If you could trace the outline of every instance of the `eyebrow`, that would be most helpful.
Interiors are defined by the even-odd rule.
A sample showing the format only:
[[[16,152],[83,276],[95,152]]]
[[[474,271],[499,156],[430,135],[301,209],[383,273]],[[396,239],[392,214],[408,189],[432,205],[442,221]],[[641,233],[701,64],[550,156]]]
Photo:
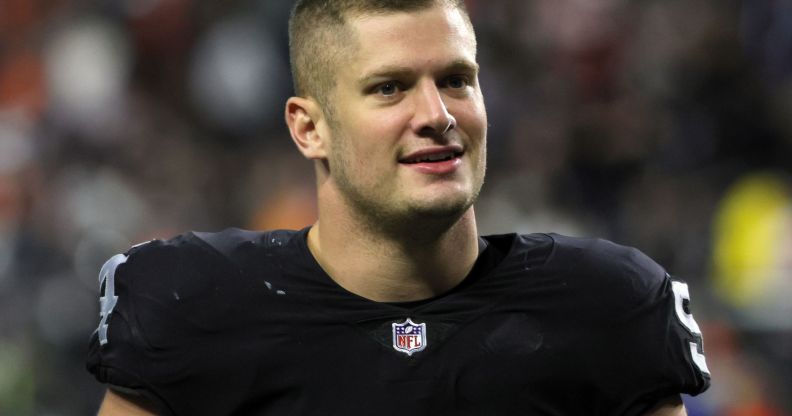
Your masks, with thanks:
[[[358,82],[359,86],[366,86],[375,79],[401,78],[412,74],[416,71],[410,67],[397,65],[387,65],[376,69],[360,78]],[[458,59],[453,61],[448,65],[442,69],[442,73],[465,72],[478,74],[480,66],[476,63],[465,59]]]

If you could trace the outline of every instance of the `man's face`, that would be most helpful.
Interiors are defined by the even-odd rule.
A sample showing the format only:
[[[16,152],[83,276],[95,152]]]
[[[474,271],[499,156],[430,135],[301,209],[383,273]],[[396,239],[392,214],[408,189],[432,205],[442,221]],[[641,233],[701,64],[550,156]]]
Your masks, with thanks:
[[[354,17],[348,22],[356,38],[351,60],[339,63],[335,90],[331,96],[332,104],[328,157],[330,179],[340,195],[357,211],[376,219],[397,222],[425,217],[459,217],[473,204],[483,183],[486,160],[486,112],[478,82],[475,37],[458,10],[440,6],[417,12]]]

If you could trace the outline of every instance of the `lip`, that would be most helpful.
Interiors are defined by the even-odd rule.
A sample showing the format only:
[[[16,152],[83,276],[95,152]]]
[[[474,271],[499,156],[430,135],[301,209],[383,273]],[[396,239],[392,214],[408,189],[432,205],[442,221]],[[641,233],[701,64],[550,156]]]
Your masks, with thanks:
[[[443,163],[441,162],[433,162],[411,163],[405,162],[408,160],[412,160],[451,152],[455,154],[454,159],[458,159],[464,152],[462,145],[448,145],[450,146],[434,147],[421,149],[408,154],[405,156],[399,159],[399,163],[406,164],[438,163]]]
[[[423,149],[413,152],[400,159],[400,164],[423,174],[442,176],[453,173],[461,166],[462,162],[461,158],[464,153],[463,147],[458,145],[450,145],[452,146],[435,147]],[[455,155],[451,159],[432,162],[407,163],[406,160],[412,160],[440,154],[448,153],[451,152]]]
[[[403,166],[423,174],[439,176],[448,175],[454,173],[461,166],[462,162],[461,158],[457,156],[452,159],[436,162],[426,162],[407,164],[402,164]]]

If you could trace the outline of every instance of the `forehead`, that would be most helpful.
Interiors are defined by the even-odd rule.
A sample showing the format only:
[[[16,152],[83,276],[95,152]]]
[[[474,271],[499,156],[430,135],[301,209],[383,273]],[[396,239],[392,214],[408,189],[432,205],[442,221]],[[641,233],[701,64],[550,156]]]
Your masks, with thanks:
[[[354,37],[352,59],[346,67],[356,74],[365,74],[376,70],[382,66],[393,66],[418,67],[435,64],[446,65],[451,62],[467,61],[473,64],[476,60],[476,41],[474,33],[466,19],[458,9],[445,6],[438,5],[433,7],[418,11],[356,16],[349,18],[348,23]]]

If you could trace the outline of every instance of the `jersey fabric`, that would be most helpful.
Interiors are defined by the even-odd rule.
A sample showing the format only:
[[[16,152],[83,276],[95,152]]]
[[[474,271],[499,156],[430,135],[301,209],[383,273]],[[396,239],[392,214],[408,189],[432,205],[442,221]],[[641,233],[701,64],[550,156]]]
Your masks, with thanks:
[[[708,388],[710,377],[702,356],[700,331],[689,314],[687,286],[674,280],[658,265],[637,250],[604,241],[547,234],[486,236],[479,241],[485,248],[470,274],[455,288],[439,297],[411,303],[378,303],[352,294],[335,283],[322,269],[307,248],[307,230],[255,232],[232,229],[217,233],[188,233],[170,240],[148,242],[112,259],[102,270],[102,322],[91,338],[87,367],[99,381],[121,390],[138,392],[156,404],[165,415],[640,415],[664,397],[679,393],[698,394]]]

